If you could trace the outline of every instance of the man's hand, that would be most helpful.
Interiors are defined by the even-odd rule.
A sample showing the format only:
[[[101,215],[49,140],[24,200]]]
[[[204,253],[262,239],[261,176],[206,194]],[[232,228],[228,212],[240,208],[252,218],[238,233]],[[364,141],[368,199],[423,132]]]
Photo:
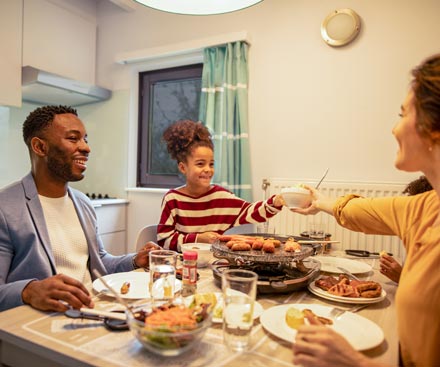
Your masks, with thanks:
[[[138,267],[149,268],[149,253],[154,250],[159,250],[163,249],[160,246],[153,242],[148,242],[144,247],[140,249],[135,257],[134,261]]]
[[[22,290],[22,298],[24,303],[28,304],[37,309],[45,311],[65,312],[68,308],[67,304],[76,309],[83,307],[93,308],[94,306],[88,291],[82,283],[75,279],[63,274],[59,274],[40,281],[38,280],[32,281]]]

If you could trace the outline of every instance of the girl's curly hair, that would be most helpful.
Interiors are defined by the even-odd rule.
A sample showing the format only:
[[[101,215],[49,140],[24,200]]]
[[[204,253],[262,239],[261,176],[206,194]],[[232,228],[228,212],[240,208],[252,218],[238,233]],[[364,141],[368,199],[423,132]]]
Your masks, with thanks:
[[[197,122],[190,120],[180,120],[168,127],[163,134],[163,139],[167,145],[167,149],[172,158],[178,162],[186,162],[187,158],[195,148],[202,147],[207,147],[214,151],[214,148],[210,132],[201,122]]]

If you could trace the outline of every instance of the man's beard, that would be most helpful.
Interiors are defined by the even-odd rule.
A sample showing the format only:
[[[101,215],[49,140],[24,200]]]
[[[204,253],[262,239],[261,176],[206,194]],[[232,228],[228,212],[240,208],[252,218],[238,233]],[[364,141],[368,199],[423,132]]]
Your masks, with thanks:
[[[84,173],[77,174],[75,175],[72,170],[72,164],[68,163],[68,159],[63,151],[56,147],[52,146],[52,153],[49,154],[47,160],[47,165],[49,170],[52,174],[54,176],[65,182],[73,182],[82,180],[84,177]]]

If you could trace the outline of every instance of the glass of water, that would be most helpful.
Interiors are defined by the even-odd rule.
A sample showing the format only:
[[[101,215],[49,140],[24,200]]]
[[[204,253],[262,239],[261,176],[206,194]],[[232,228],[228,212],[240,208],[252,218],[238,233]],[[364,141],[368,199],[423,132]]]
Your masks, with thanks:
[[[150,274],[149,287],[150,295],[154,303],[173,300],[175,291],[176,268],[178,253],[174,251],[166,250],[154,250],[149,253],[150,263]]]
[[[223,330],[224,342],[231,350],[240,352],[248,349],[251,341],[251,333],[253,325],[253,314],[258,275],[254,272],[241,269],[227,269],[222,274],[223,310]]]

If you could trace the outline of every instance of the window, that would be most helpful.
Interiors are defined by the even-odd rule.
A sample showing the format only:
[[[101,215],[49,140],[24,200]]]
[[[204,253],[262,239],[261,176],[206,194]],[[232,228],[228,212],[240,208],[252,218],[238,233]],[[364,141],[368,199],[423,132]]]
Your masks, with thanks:
[[[140,73],[139,86],[138,168],[137,173],[137,187],[171,188],[182,185],[185,181],[179,172],[175,161],[171,159],[162,138],[163,133],[166,128],[177,120],[185,119],[198,120],[202,72],[203,64],[197,64],[179,67],[145,72]]]

